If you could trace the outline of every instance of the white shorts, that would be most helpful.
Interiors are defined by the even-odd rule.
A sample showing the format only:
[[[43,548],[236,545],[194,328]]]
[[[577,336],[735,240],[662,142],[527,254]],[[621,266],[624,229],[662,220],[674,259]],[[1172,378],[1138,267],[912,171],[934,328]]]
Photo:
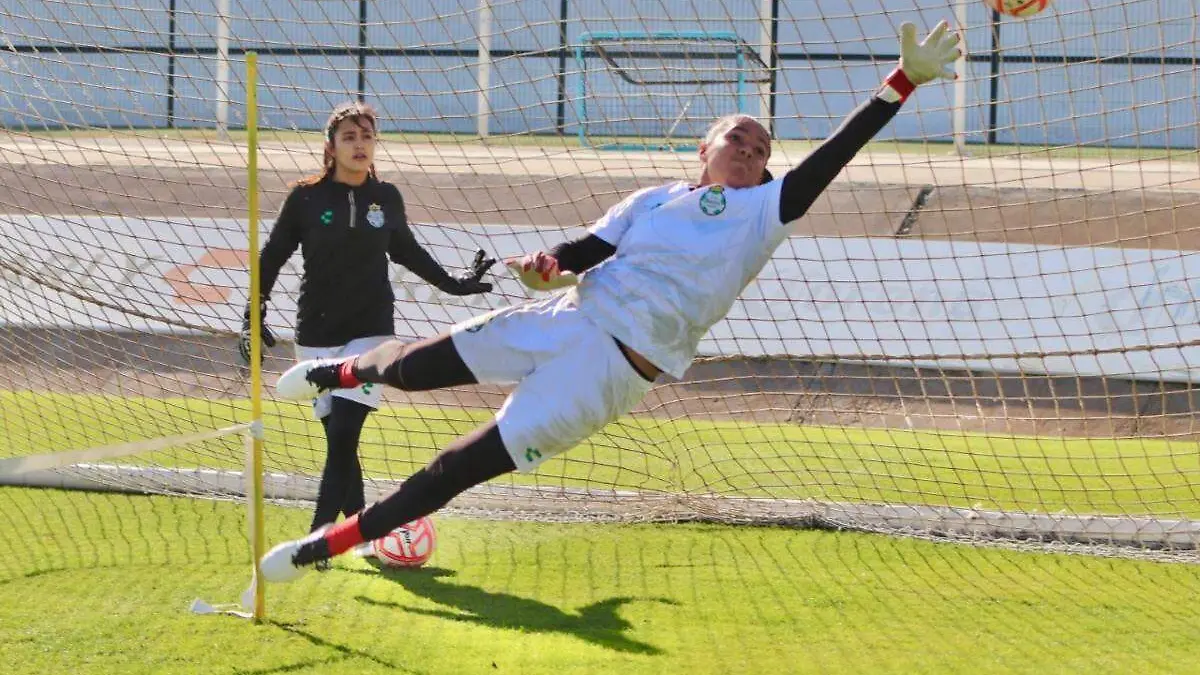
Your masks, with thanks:
[[[503,308],[454,326],[450,332],[460,356],[480,383],[519,383],[496,414],[500,435],[519,472],[529,472],[546,460],[569,449],[632,409],[652,387],[628,362],[613,338],[580,313],[564,296],[552,296],[540,301]]]
[[[320,419],[331,413],[333,396],[361,403],[373,409],[379,408],[384,384],[365,383],[353,389],[338,389],[322,394],[313,400],[312,405],[315,418]],[[394,339],[393,336],[373,336],[353,340],[345,345],[332,347],[309,347],[295,344],[295,354],[298,361],[329,358],[339,358],[360,355],[387,341]]]

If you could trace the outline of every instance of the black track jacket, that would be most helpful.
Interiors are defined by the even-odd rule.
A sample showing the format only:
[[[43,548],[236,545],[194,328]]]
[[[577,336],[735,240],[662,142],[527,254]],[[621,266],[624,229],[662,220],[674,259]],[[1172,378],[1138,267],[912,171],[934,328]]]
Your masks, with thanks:
[[[296,185],[286,198],[260,255],[262,296],[268,298],[283,265],[299,246],[303,257],[303,275],[298,303],[296,343],[312,347],[340,346],[360,337],[394,334],[394,295],[389,278],[389,260],[404,266],[435,287],[445,290],[457,283],[415,239],[409,227],[401,194],[394,185],[372,178],[355,188],[327,177],[315,183]]]

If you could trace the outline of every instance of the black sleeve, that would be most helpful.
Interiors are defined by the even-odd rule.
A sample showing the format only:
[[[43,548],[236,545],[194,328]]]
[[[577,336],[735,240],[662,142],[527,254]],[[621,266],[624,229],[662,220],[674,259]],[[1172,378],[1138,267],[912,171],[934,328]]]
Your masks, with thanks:
[[[581,238],[556,245],[549,253],[558,261],[560,270],[578,273],[588,270],[613,255],[616,250],[615,246],[593,234],[589,234]]]
[[[385,222],[396,224],[389,242],[388,255],[394,263],[404,266],[425,281],[441,291],[451,287],[456,283],[449,274],[417,241],[408,224],[403,200],[397,188],[393,196],[385,202]]]
[[[299,188],[295,188],[286,196],[266,241],[260,253],[260,295],[265,300],[269,299],[272,289],[283,266],[299,246],[301,241],[301,229],[299,215],[303,198],[299,193]]]
[[[841,126],[799,164],[784,175],[780,199],[780,220],[786,224],[804,215],[816,199],[865,144],[873,138],[897,113],[902,104],[886,102],[873,96],[869,101],[861,105],[843,122]]]

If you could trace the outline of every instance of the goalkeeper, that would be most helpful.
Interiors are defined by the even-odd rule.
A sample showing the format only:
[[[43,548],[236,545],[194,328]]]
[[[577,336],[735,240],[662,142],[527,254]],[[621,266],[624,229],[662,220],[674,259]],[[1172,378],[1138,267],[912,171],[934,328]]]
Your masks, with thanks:
[[[678,182],[638,191],[610,209],[583,238],[507,262],[527,285],[538,290],[569,289],[544,299],[498,310],[453,327],[447,334],[410,344],[391,341],[355,358],[301,363],[285,373],[277,385],[280,396],[301,398],[333,388],[380,382],[412,392],[482,382],[518,382],[493,420],[451,444],[386,498],[335,526],[274,547],[261,561],[266,581],[288,581],[307,568],[440,508],[467,488],[512,471],[531,471],[548,458],[567,450],[630,409],[648,392],[659,373],[683,377],[705,332],[720,320],[789,234],[788,224],[801,217],[855,154],[889,122],[916,86],[939,78],[954,79],[949,67],[961,55],[958,38],[943,21],[919,44],[912,23],[901,26],[901,61],[871,98],[855,110],[831,136],[781,179],[766,181],[771,142],[768,132],[750,116],[738,115],[717,119],[699,146],[700,176],[695,184]]]
[[[369,105],[353,102],[336,107],[327,121],[322,172],[298,182],[287,196],[260,255],[262,305],[263,309],[283,265],[299,247],[303,257],[303,278],[299,293],[295,350],[298,360],[359,355],[393,338],[394,295],[389,278],[388,259],[404,266],[445,293],[464,295],[488,292],[492,285],[479,280],[493,262],[478,253],[471,270],[462,277],[451,277],[416,240],[408,226],[402,196],[394,185],[378,180],[375,173],[376,113]],[[336,521],[339,511],[349,518],[366,506],[358,448],[360,434],[368,414],[379,406],[381,387],[367,382],[352,388],[339,389],[314,397],[313,408],[324,429],[327,451],[311,526],[313,530]],[[249,310],[247,306],[238,350],[247,364],[250,357]],[[265,346],[274,346],[275,340],[264,324],[262,333]]]

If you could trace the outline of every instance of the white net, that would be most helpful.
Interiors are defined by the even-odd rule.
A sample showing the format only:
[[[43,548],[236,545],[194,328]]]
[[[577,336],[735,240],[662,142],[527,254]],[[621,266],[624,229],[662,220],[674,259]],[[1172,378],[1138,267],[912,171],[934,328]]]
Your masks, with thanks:
[[[1193,546],[1198,507],[1195,397],[1198,191],[1195,16],[1188,3],[1148,0],[1068,3],[1031,20],[994,24],[982,3],[964,4],[969,58],[960,84],[926,86],[821,199],[730,314],[702,343],[703,357],[682,382],[662,382],[633,414],[531,476],[503,479],[456,502],[458,507],[544,518],[694,518],[815,523],[893,531],[1115,543],[1135,549]],[[632,189],[697,173],[691,154],[645,152],[667,140],[693,139],[715,115],[744,109],[769,121],[777,143],[770,168],[779,176],[871,91],[896,61],[896,27],[908,19],[927,27],[956,11],[952,5],[918,8],[893,2],[665,2],[651,19],[640,3],[525,0],[451,6],[437,2],[174,2],[170,4],[0,1],[0,411],[0,458],[38,456],[231,427],[249,419],[245,373],[238,368],[234,337],[247,293],[243,54],[260,53],[261,186],[269,216],[294,180],[318,170],[323,121],[334,104],[361,97],[382,111],[378,173],[401,188],[419,239],[448,267],[462,266],[479,245],[499,257],[546,247],[572,237]],[[499,406],[503,390],[470,388],[427,395],[390,394],[365,431],[360,453],[373,491],[385,491]],[[5,466],[9,481],[105,486],[240,499],[243,461],[240,439],[227,437],[37,473]],[[301,405],[268,404],[268,489],[283,499],[310,495],[324,455],[320,427]],[[397,268],[396,335],[426,337],[478,312],[527,298],[525,289],[501,273],[494,295],[448,298]],[[266,321],[280,337],[291,338],[300,268],[294,259],[276,287]],[[290,364],[287,344],[266,361],[271,374]],[[636,144],[633,152],[597,151],[610,141]]]

